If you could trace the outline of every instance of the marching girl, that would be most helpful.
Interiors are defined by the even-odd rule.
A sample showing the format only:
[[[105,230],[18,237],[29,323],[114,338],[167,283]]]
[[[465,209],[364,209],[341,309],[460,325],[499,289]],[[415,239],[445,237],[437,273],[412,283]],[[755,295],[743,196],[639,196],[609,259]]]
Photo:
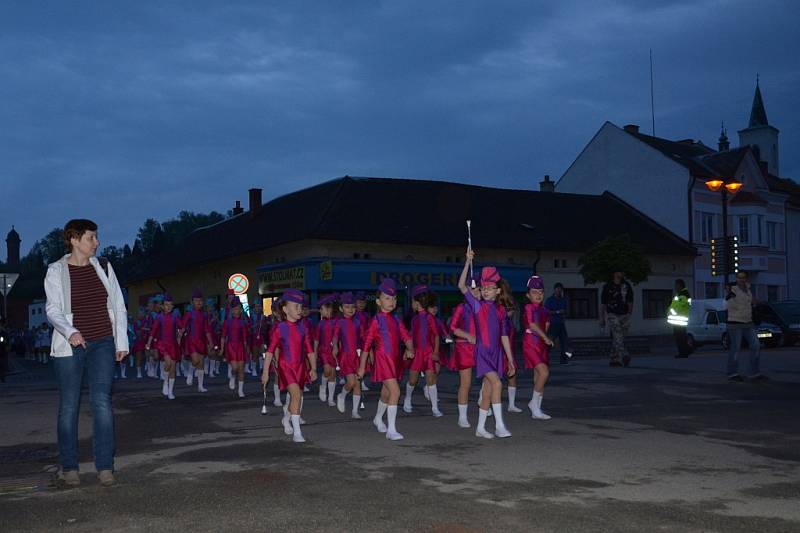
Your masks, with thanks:
[[[236,390],[236,382],[238,378],[238,398],[244,398],[244,366],[249,357],[249,332],[246,321],[242,316],[241,302],[236,299],[231,302],[230,315],[223,323],[222,330],[221,350],[231,368],[231,376],[229,380],[229,389]]]
[[[362,334],[365,335],[371,321],[371,317],[367,309],[367,297],[365,291],[357,291],[355,294],[356,311],[355,316],[363,328]],[[371,374],[371,369],[374,359],[374,354],[369,354],[367,366],[365,370],[367,374]],[[365,381],[366,380],[361,380],[361,387],[363,391],[370,391]]]
[[[212,345],[209,350],[209,367],[208,376],[213,378],[219,375],[221,356],[219,349],[221,340],[221,324],[219,311],[214,303],[207,303],[206,308],[206,312],[208,316],[212,339]]]
[[[204,386],[205,368],[205,359],[213,348],[212,328],[209,315],[204,310],[204,302],[203,293],[198,289],[194,289],[192,296],[192,308],[183,315],[182,326],[184,333],[185,350],[190,359],[194,372],[190,369],[187,373],[187,385],[191,386],[193,381],[192,377],[193,373],[197,379],[197,387],[199,392],[208,392]]]
[[[444,320],[439,317],[439,313],[438,298],[436,294],[432,293],[434,298],[432,304],[427,309],[428,313],[433,316],[436,323],[437,333],[440,340],[439,361],[439,365],[437,365],[437,376],[443,367],[449,367],[449,354],[446,345],[453,342],[452,336]]]
[[[412,317],[411,324],[413,345],[415,349],[409,372],[409,378],[407,383],[403,409],[406,413],[412,413],[412,395],[420,376],[420,372],[425,372],[426,384],[434,418],[443,416],[438,408],[437,373],[437,367],[439,363],[439,335],[435,319],[427,310],[435,301],[434,297],[426,285],[417,285],[411,289],[412,308],[416,314]]]
[[[534,419],[546,420],[552,418],[541,410],[544,387],[549,377],[549,348],[554,344],[546,333],[549,327],[550,317],[548,309],[543,305],[544,295],[544,282],[539,276],[532,276],[527,283],[527,296],[531,303],[525,305],[523,320],[524,331],[523,342],[523,356],[526,368],[533,368],[533,396],[528,406]]]
[[[501,279],[498,283],[499,292],[497,301],[505,312],[507,330],[512,354],[514,353],[516,337],[516,329],[514,323],[514,316],[517,305],[513,297],[513,293],[507,280]],[[508,412],[515,413],[523,411],[516,406],[517,380],[517,375],[508,377]],[[505,374],[508,367],[504,364],[503,373]]]
[[[495,300],[499,292],[497,285],[501,277],[495,267],[484,267],[481,272],[481,301],[474,297],[465,283],[474,255],[472,249],[468,247],[464,266],[458,285],[475,315],[476,329],[476,342],[475,349],[477,376],[483,379],[482,392],[476,436],[489,439],[494,437],[485,428],[490,403],[495,419],[495,435],[502,438],[512,436],[509,430],[504,426],[501,399],[502,385],[500,374],[503,370],[503,361],[504,355],[508,362],[507,374],[511,376],[515,374],[516,370],[509,342],[505,314]]]
[[[456,307],[450,320],[449,327],[456,339],[450,363],[450,368],[458,371],[460,380],[457,399],[459,413],[458,426],[464,428],[470,428],[467,415],[469,394],[472,382],[472,373],[475,366],[475,353],[476,333],[474,315],[471,304],[461,303]],[[481,299],[480,288],[474,279],[470,279],[467,289],[475,299]],[[474,282],[476,288],[471,288]]]
[[[388,440],[400,440],[404,438],[396,429],[397,406],[400,398],[399,382],[404,372],[403,354],[400,350],[400,342],[405,343],[405,359],[411,359],[415,356],[412,339],[402,322],[392,314],[397,304],[397,286],[392,278],[384,278],[379,285],[376,300],[378,312],[371,322],[365,336],[358,373],[359,380],[364,377],[368,353],[374,348],[374,358],[373,380],[382,382],[381,394],[376,415],[373,422],[379,432],[385,433]],[[383,416],[387,414],[388,428],[383,422]]]
[[[316,328],[314,323],[310,317],[311,312],[310,305],[310,299],[308,295],[304,294],[302,314],[301,322],[309,333],[316,353],[317,341]],[[310,392],[309,383],[306,383],[303,388],[303,392]]]
[[[140,306],[137,317],[133,324],[135,340],[131,350],[134,356],[136,368],[137,368],[137,379],[142,379],[142,367],[145,362],[145,352],[146,344],[149,334],[149,327],[146,329],[146,310]]]
[[[341,392],[337,396],[337,408],[341,413],[345,413],[345,405],[347,394],[353,392],[351,418],[360,419],[359,409],[361,398],[361,386],[357,375],[359,367],[364,328],[356,315],[356,307],[353,292],[345,292],[340,297],[340,311],[342,316],[335,320],[335,325],[333,337],[333,354],[339,363],[341,374],[347,377]]]
[[[273,326],[262,372],[262,383],[266,388],[269,378],[269,371],[274,355],[278,352],[278,378],[280,389],[287,391],[287,408],[283,420],[284,430],[287,435],[291,435],[294,442],[305,442],[301,429],[302,391],[304,386],[309,380],[316,381],[316,358],[310,333],[302,322],[303,293],[295,289],[286,289],[282,294],[280,307],[278,313],[282,320]]]
[[[149,299],[143,329],[146,339],[149,339],[152,330],[152,326],[155,320],[161,312],[160,303],[158,303],[155,296]],[[147,363],[147,376],[151,378],[158,378],[163,379],[163,371],[158,360],[157,351],[146,348],[145,353]]]
[[[278,381],[277,362],[274,358],[272,365],[267,366],[265,358],[262,374],[266,371],[271,372],[274,378],[273,383],[274,400],[273,405],[277,407],[281,407],[284,405],[281,399],[280,389]],[[269,335],[267,338],[267,342],[271,341],[272,332],[278,325],[281,321],[283,314],[281,310],[281,303],[279,299],[274,299],[271,305],[271,311],[269,329]],[[276,359],[279,354],[273,354]],[[266,353],[267,347],[266,345],[264,351]]]
[[[265,315],[263,313],[261,304],[255,303],[252,309],[250,318],[251,340],[251,376],[258,377],[259,365],[263,365],[263,355],[266,349],[266,344],[268,339],[269,325]]]
[[[336,384],[336,357],[333,351],[333,344],[335,324],[334,316],[334,303],[338,295],[332,294],[318,300],[320,319],[316,329],[316,352],[323,366],[323,374],[320,385],[319,394],[320,400],[332,407],[336,405],[334,395]]]
[[[180,360],[180,352],[178,340],[178,331],[180,323],[180,316],[174,308],[172,297],[168,294],[164,294],[163,298],[162,311],[153,322],[148,340],[145,347],[149,351],[156,340],[155,351],[158,358],[162,359],[162,369],[163,379],[162,394],[171,400],[175,400],[174,391],[174,385],[176,373],[176,367]]]

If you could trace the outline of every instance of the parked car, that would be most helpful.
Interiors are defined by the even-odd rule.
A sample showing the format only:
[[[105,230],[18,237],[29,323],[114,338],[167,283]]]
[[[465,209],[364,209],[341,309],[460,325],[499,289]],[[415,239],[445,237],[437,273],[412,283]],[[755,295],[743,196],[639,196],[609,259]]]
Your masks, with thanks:
[[[785,300],[785,301],[761,303],[754,308],[754,315],[760,323],[774,324],[781,330],[782,338],[782,344],[785,346],[793,346],[800,338],[800,300]]]
[[[724,308],[724,299],[708,299],[706,300],[693,300],[687,327],[686,344],[691,354],[699,346],[709,344],[720,344],[726,350],[730,345],[730,340],[727,330],[727,312]],[[763,320],[757,327],[756,333],[762,344],[768,347],[780,346],[782,335],[781,327]],[[742,344],[746,344],[744,338]]]

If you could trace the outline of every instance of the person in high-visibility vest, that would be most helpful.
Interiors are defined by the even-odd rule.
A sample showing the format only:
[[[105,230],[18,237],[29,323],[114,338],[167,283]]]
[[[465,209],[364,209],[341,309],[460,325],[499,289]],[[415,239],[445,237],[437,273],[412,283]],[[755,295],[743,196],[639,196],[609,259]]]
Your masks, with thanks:
[[[675,282],[675,293],[668,309],[667,322],[673,326],[673,333],[678,351],[677,357],[688,357],[692,350],[687,343],[687,335],[686,328],[688,324],[691,305],[691,297],[683,279],[678,278]]]

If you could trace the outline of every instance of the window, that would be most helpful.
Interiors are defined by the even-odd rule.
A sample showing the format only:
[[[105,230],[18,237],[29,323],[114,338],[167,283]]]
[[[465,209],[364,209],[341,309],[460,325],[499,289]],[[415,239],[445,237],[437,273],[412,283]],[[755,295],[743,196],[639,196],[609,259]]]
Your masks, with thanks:
[[[757,241],[758,245],[763,244],[763,235],[762,237],[763,228],[762,230],[764,216],[762,215],[758,215],[757,218],[757,235],[758,239]]]
[[[703,212],[705,213],[701,213],[701,242],[710,242],[714,235],[713,232],[713,225],[714,215],[711,213],[707,213]]]
[[[665,318],[672,298],[672,290],[651,289],[649,290],[646,289],[642,291],[643,311],[643,318]]]
[[[706,322],[705,320],[706,325],[716,325],[718,324],[718,320],[717,313],[714,311],[710,311],[712,312],[708,312],[706,318]]]
[[[738,216],[739,226],[739,244],[749,244],[749,216]]]
[[[579,289],[565,289],[565,295],[567,296],[569,304],[568,316],[572,319],[594,319],[598,318],[598,289],[593,289],[581,288]]]
[[[767,300],[770,302],[779,301],[779,286],[775,285],[767,285]]]
[[[715,282],[705,282],[705,298],[710,299],[719,298],[719,284]]]
[[[567,268],[567,260],[565,259],[560,259],[556,258],[555,260],[554,258],[554,267],[555,269],[562,268]]]
[[[769,249],[773,250],[777,249],[777,223],[768,221],[766,224],[767,241]]]

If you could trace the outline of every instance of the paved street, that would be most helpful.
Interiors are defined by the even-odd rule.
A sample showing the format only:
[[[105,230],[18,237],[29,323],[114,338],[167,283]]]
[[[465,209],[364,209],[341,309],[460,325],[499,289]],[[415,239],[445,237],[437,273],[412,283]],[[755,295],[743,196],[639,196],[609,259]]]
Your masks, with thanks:
[[[26,372],[12,377],[10,385],[1,386],[0,485],[0,530],[9,531],[218,531],[491,531],[800,531],[800,349],[765,350],[761,367],[773,379],[763,383],[727,383],[723,378],[724,356],[708,348],[685,360],[673,359],[668,350],[635,359],[633,369],[611,369],[604,360],[578,360],[572,366],[555,366],[543,406],[554,418],[547,422],[531,420],[527,412],[506,416],[512,439],[484,441],[457,427],[453,374],[442,379],[443,419],[428,417],[421,389],[415,396],[416,413],[399,417],[398,428],[407,438],[397,444],[386,441],[369,423],[377,402],[375,390],[368,394],[364,421],[354,421],[321,404],[314,394],[306,394],[304,433],[309,443],[296,446],[282,431],[277,407],[263,417],[257,382],[248,383],[246,400],[235,399],[222,378],[213,379],[206,395],[191,391],[179,379],[174,402],[162,399],[158,380],[119,381],[115,396],[118,441],[116,486],[104,489],[97,484],[90,454],[88,397],[81,422],[82,487],[57,491],[49,481],[56,464],[55,423],[57,396],[49,369],[25,362]],[[527,374],[518,403],[522,408],[531,396]],[[470,415],[473,425],[478,415],[473,404]]]

